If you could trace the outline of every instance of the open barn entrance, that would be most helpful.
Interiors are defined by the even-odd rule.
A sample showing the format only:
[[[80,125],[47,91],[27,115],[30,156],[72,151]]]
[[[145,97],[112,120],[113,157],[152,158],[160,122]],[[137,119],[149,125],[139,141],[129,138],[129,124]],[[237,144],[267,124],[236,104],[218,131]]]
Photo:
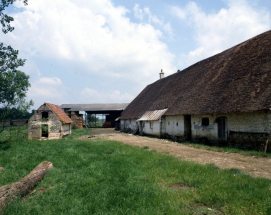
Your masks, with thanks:
[[[84,111],[86,116],[82,116],[83,120],[83,126],[86,127],[103,127],[107,128],[112,127],[116,127],[117,125],[116,119],[120,116],[123,111],[128,105],[130,103],[102,103],[98,104],[64,104],[60,106],[69,116],[69,113]]]
[[[86,117],[86,123],[89,128],[99,128],[103,127],[105,122],[106,122],[106,115],[104,114],[87,114]]]

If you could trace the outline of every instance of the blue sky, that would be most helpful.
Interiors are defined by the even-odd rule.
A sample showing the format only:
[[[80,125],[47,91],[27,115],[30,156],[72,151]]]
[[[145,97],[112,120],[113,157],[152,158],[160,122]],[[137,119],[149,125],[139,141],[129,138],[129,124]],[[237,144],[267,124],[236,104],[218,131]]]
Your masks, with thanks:
[[[21,2],[17,2],[6,11],[16,19],[13,23],[15,30],[7,35],[1,34],[1,41],[18,49],[21,58],[27,59],[26,66],[19,68],[30,76],[31,86],[28,93],[28,98],[34,101],[36,110],[44,101],[60,105],[67,103],[106,103],[131,102],[145,86],[158,80],[161,68],[165,72],[165,76],[175,73],[179,69],[181,70],[195,63],[240,43],[252,37],[271,29],[271,0],[224,0],[220,1],[202,0],[191,1],[179,0],[140,0],[136,1],[118,0],[29,0],[29,4],[25,7]]]

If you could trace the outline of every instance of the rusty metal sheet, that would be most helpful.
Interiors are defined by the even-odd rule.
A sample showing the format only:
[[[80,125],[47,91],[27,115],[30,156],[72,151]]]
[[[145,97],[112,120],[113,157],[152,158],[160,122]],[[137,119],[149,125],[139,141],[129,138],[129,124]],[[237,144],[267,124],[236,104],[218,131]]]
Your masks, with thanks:
[[[144,112],[146,113],[139,119],[136,121],[155,121],[160,119],[161,117],[168,109],[164,109],[160,110],[157,110]]]

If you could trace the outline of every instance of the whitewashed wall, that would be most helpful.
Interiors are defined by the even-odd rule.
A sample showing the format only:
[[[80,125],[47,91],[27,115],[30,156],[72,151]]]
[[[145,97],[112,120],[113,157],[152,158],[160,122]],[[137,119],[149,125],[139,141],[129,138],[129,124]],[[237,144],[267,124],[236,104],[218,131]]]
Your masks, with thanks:
[[[228,132],[231,130],[233,131],[252,132],[271,132],[271,111],[257,111],[259,112],[243,113],[220,114],[200,115],[191,115],[192,131],[192,139],[196,139],[204,136],[210,139],[218,139],[218,126],[215,121],[218,117],[222,116],[227,117],[226,124]],[[201,126],[203,116],[204,117],[209,117],[209,126]]]
[[[121,130],[123,131],[127,129],[131,129],[133,131],[137,130],[136,129],[137,122],[136,119],[129,119],[127,120],[121,120]]]
[[[180,116],[166,116],[165,124],[166,128],[166,134],[174,138],[175,137],[182,137],[184,134],[184,119],[183,115],[178,115]]]
[[[143,132],[144,134],[158,136],[159,138],[160,134],[160,122],[158,119],[157,121],[146,121],[142,122],[144,123]],[[151,123],[152,122],[153,124],[152,129],[150,125]]]

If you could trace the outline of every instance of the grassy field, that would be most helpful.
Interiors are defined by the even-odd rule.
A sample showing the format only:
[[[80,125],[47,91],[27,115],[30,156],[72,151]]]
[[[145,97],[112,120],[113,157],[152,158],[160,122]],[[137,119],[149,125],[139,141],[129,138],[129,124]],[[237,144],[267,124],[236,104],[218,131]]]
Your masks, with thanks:
[[[122,143],[100,139],[78,140],[74,138],[84,134],[84,130],[73,130],[73,136],[61,140],[43,141],[15,141],[0,145],[0,165],[6,169],[0,175],[0,186],[17,181],[26,175],[43,160],[51,161],[55,168],[46,174],[45,178],[33,190],[31,195],[16,199],[13,203],[4,209],[3,214],[271,214],[271,181],[263,178],[253,178],[235,169],[227,170],[221,170],[213,165],[201,165],[180,160],[171,156],[142,148],[129,146]]]

